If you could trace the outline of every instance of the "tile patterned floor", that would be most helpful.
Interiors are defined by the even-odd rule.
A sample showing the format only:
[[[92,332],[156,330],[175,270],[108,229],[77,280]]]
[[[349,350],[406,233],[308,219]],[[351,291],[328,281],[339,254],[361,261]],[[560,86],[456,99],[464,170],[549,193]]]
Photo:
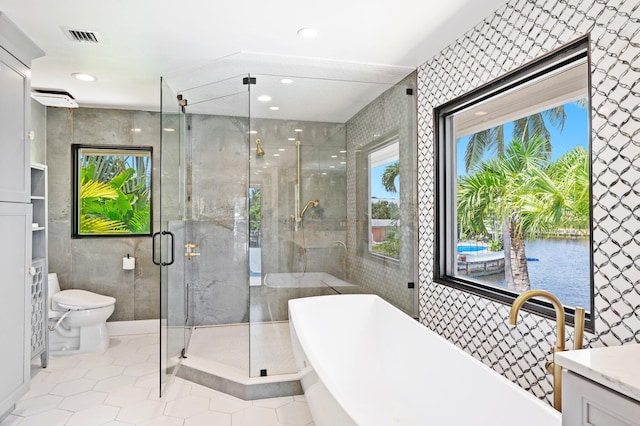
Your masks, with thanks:
[[[163,398],[158,397],[159,380],[158,371],[159,338],[157,334],[150,335],[118,336],[112,337],[110,348],[103,354],[83,354],[60,357],[52,357],[46,369],[39,368],[39,363],[33,363],[31,389],[16,405],[16,409],[3,421],[0,426],[124,426],[129,425],[152,426],[307,426],[313,424],[304,396],[300,396],[249,401],[244,401],[176,377]]]

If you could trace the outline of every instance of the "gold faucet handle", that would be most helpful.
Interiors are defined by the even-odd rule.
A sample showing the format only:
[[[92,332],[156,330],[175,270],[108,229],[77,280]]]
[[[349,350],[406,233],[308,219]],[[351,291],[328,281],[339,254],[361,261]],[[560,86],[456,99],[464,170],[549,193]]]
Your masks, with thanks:
[[[554,373],[554,369],[555,363],[552,361],[547,361],[545,364],[545,368],[547,371],[547,372],[552,374]]]
[[[199,248],[199,245],[191,242],[187,242],[189,243],[185,244],[185,248],[190,249]]]

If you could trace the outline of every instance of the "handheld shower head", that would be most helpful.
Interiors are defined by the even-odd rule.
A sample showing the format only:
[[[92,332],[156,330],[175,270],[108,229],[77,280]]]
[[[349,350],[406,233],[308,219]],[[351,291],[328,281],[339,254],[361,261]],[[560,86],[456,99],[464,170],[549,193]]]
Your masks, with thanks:
[[[265,152],[261,144],[261,139],[257,138],[255,144],[256,142],[256,157],[259,158],[264,156],[265,154]]]
[[[315,200],[309,200],[301,212],[299,216],[300,220],[301,220],[309,206],[311,206],[314,208],[318,206],[319,204],[319,200],[317,199]]]

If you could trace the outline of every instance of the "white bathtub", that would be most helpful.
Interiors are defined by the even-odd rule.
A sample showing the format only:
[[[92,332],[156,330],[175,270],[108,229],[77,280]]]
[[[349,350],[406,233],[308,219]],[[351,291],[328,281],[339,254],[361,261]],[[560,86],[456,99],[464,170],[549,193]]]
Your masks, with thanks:
[[[359,425],[363,426],[420,425],[452,426],[465,425],[491,425],[546,426],[561,425],[561,415],[549,405],[513,383],[411,318],[376,295],[332,295],[289,300],[289,312],[292,341],[297,365],[302,373],[302,386],[316,426]]]

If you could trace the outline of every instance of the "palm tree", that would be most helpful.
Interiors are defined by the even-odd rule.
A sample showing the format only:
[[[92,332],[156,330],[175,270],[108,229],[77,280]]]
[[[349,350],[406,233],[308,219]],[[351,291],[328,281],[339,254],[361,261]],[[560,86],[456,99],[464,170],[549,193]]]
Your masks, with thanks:
[[[105,200],[114,200],[118,199],[118,192],[110,184],[88,179],[83,179],[80,186],[79,197],[80,202],[79,231],[81,235],[90,234],[102,234],[127,233],[126,225],[121,221],[108,218],[103,214]]]
[[[505,262],[510,259],[511,271],[504,271],[508,288],[519,292],[528,290],[530,286],[525,249],[525,240],[532,238],[553,230],[566,223],[588,223],[588,155],[582,147],[577,147],[553,163],[549,163],[548,141],[534,135],[526,144],[514,138],[502,157],[479,163],[474,174],[460,178],[458,182],[458,221],[463,229],[478,233],[486,233],[486,220],[494,216],[506,225],[510,243],[508,248],[505,244]]]
[[[547,143],[547,150],[551,153],[551,137],[544,120],[545,118],[553,125],[562,129],[567,115],[564,110],[564,104],[553,108],[518,119],[514,121],[513,137],[525,142],[537,135],[542,137]],[[468,143],[464,156],[466,172],[468,172],[481,162],[486,153],[494,152],[498,158],[504,156],[504,124],[478,132],[472,135]],[[505,251],[510,251],[511,242],[508,223],[501,223],[502,244]],[[510,258],[505,258],[505,272],[508,282],[513,285],[510,281],[512,274],[511,262]],[[575,102],[582,107],[587,105],[587,98]]]
[[[393,163],[386,167],[381,178],[384,187],[386,191],[397,194],[398,190],[395,184],[395,180],[399,175],[399,160]]]
[[[151,208],[149,177],[150,157],[134,157],[135,169],[127,164],[125,156],[85,156],[83,165],[80,171],[80,206],[79,225],[81,234],[105,234],[122,233],[143,234],[149,232]]]
[[[547,110],[514,120],[513,138],[518,138],[525,143],[533,137],[537,135],[547,142],[548,150],[551,151],[551,135],[545,124],[545,118],[554,126],[562,130],[566,119],[566,115],[563,104]],[[468,172],[480,163],[485,154],[495,151],[496,155],[500,158],[504,153],[504,125],[500,125],[495,127],[478,132],[472,135],[469,141],[464,155],[466,172]],[[582,101],[575,102],[580,105],[585,105]]]

